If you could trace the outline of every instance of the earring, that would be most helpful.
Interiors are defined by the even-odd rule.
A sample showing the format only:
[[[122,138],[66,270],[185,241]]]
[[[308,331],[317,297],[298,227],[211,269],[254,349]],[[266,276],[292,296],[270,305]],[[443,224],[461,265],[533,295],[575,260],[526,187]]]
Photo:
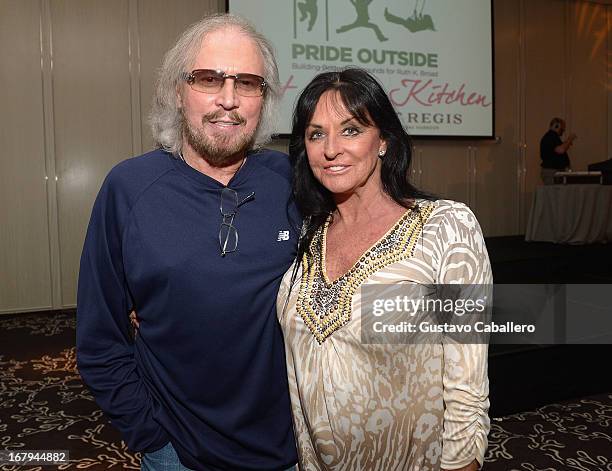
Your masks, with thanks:
[[[386,151],[382,149],[380,151],[379,149],[378,155],[379,157],[383,157],[385,155]]]

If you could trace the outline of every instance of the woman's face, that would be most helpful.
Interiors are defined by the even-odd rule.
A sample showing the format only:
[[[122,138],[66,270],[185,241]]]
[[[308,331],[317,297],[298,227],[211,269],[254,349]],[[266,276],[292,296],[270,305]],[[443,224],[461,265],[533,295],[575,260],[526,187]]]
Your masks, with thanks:
[[[324,187],[336,196],[346,196],[369,189],[381,190],[379,151],[386,152],[386,143],[380,136],[379,128],[372,126],[364,126],[348,112],[337,92],[329,90],[320,97],[311,120],[305,130],[305,145],[309,163],[315,177]]]

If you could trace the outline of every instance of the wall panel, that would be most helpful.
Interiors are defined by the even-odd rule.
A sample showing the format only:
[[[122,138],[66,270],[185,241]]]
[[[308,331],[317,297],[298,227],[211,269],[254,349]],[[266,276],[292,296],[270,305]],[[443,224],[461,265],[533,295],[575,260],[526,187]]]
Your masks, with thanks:
[[[469,187],[464,183],[468,180],[469,164],[468,146],[452,141],[442,143],[421,141],[415,144],[415,153],[420,162],[421,173],[420,178],[420,185],[421,189],[432,192],[442,198],[468,203],[469,197]]]
[[[608,108],[607,120],[608,144],[608,150],[607,157],[612,160],[612,5],[607,7],[607,42],[608,46],[606,64],[607,64],[606,71],[606,84]]]
[[[475,200],[472,208],[479,219],[483,230],[488,236],[520,234],[519,221],[519,178],[521,178],[521,165],[520,156],[521,136],[520,121],[521,113],[520,92],[520,11],[515,0],[497,0],[494,7],[495,41],[495,112],[496,134],[500,139],[494,143],[476,143]]]
[[[74,305],[76,301],[76,288],[79,259],[92,203],[103,179],[112,165],[132,155],[132,136],[128,42],[128,3],[122,0],[54,0],[51,4],[51,13],[53,44],[53,90],[58,210],[59,238],[61,265],[61,299],[64,306]]]
[[[579,2],[570,6],[567,37],[570,50],[568,67],[572,72],[572,78],[568,91],[568,101],[571,112],[571,121],[568,131],[575,131],[578,137],[569,153],[574,170],[587,170],[588,164],[605,160],[607,156],[607,135],[610,131],[608,123],[608,105],[605,95],[608,79],[607,75],[608,59],[608,28],[606,6],[587,2]]]
[[[525,109],[526,179],[526,190],[523,196],[527,210],[526,217],[531,203],[535,186],[541,184],[539,146],[540,139],[547,130],[551,118],[555,116],[566,117],[568,121],[568,126],[572,126],[571,118],[567,117],[566,92],[571,74],[567,73],[565,32],[566,16],[565,2],[561,0],[539,0],[537,1],[525,1],[525,38],[526,55],[524,64],[525,88]],[[526,221],[522,220],[521,231],[523,233]]]
[[[32,0],[1,0],[0,5],[0,98],[2,109],[0,116],[0,252],[0,312],[51,308],[51,292],[45,158],[45,146],[41,65],[40,2]]]
[[[606,79],[607,100],[608,104],[607,124],[608,142],[608,151],[607,155],[608,159],[612,159],[612,6],[607,6],[607,30],[608,44],[606,64],[607,64]]]

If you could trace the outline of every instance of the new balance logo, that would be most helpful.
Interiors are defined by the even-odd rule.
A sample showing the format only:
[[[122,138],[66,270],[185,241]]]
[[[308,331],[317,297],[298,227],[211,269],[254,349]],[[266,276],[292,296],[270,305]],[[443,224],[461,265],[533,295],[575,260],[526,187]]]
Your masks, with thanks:
[[[285,241],[289,240],[289,231],[287,230],[285,231],[279,231],[278,234],[277,241]]]

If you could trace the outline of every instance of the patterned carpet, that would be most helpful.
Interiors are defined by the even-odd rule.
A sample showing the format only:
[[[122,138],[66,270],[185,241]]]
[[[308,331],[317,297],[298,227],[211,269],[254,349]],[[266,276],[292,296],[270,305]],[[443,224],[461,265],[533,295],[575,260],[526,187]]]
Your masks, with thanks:
[[[99,410],[76,370],[75,343],[75,329],[76,325],[74,312],[64,312],[54,315],[17,315],[0,319],[0,447],[7,449],[46,450],[69,450],[70,464],[47,467],[6,465],[0,467],[1,471],[65,469],[106,469],[110,470],[129,469],[140,470],[140,459],[128,451],[117,432]]]
[[[68,311],[55,314],[32,314],[0,317],[0,449],[57,450],[69,450],[71,460],[68,464],[50,467],[5,465],[0,467],[1,471],[65,469],[139,469],[139,457],[128,451],[118,435],[97,407],[91,395],[81,382],[76,369],[74,341],[75,331],[75,313]],[[612,394],[604,394],[583,399],[548,405],[535,410],[492,420],[492,426],[484,470],[489,471],[562,471],[569,470],[592,471],[612,471]],[[525,394],[530,394],[527,384]]]
[[[586,471],[612,471],[612,394],[606,394],[558,404],[552,404],[531,411],[493,419],[489,439],[489,445],[485,459],[485,470],[538,471],[577,470]]]

